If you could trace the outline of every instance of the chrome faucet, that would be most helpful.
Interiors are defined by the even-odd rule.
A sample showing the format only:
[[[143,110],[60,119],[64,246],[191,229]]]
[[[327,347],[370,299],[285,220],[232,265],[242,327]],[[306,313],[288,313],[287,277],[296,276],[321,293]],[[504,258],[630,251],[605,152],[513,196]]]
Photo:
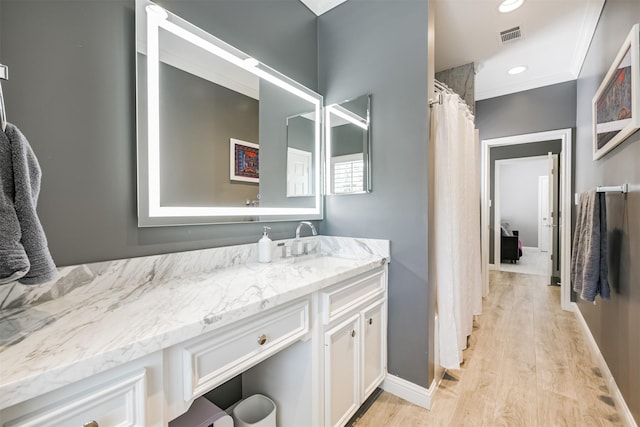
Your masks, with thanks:
[[[307,225],[310,229],[313,236],[317,236],[317,232],[314,225],[308,221],[301,221],[298,225],[296,229],[295,239],[292,244],[292,255],[295,256],[305,255],[309,253],[310,244],[300,240],[300,232],[303,225]]]
[[[317,236],[317,232],[314,226],[311,222],[307,221],[301,221],[298,225],[296,229],[296,234],[295,232],[296,239],[300,239],[300,232],[303,225],[308,225],[311,230],[313,236]]]

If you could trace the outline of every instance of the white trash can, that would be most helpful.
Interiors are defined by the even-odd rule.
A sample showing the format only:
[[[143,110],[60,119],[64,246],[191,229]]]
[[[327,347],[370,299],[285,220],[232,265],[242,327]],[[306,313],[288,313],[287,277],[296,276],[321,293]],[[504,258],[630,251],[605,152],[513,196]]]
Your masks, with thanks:
[[[255,394],[243,400],[234,407],[232,415],[235,422],[235,427],[276,427],[276,404],[269,398],[260,394]]]

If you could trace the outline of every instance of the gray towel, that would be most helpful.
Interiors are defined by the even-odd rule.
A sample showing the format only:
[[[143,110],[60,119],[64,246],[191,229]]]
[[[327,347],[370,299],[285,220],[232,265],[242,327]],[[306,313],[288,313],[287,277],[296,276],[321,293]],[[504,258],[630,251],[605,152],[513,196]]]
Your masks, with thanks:
[[[578,209],[572,250],[571,267],[571,281],[575,292],[579,294],[582,299],[593,302],[598,294],[604,299],[610,299],[610,292],[608,280],[607,248],[606,213],[606,201],[604,193],[598,193],[595,189],[581,194]]]
[[[27,255],[20,241],[21,237],[20,225],[17,216],[14,205],[14,184],[10,142],[4,132],[0,131],[0,284],[8,283],[20,279],[29,271],[30,265]]]
[[[57,274],[56,267],[49,252],[47,241],[36,211],[36,206],[40,188],[41,172],[37,159],[24,135],[13,124],[7,123],[2,143],[4,147],[8,139],[11,155],[10,162],[7,166],[3,147],[2,160],[1,165],[3,181],[2,186],[3,194],[2,211],[3,215],[2,236],[2,242],[0,248],[5,249],[5,226],[9,238],[7,244],[7,254],[0,261],[0,278],[19,277],[19,282],[25,284],[38,284],[54,279]],[[21,251],[15,243],[16,232],[20,235],[20,243],[27,258],[28,271],[22,275],[25,264]],[[19,227],[17,232],[12,214],[7,212],[8,222],[4,222],[5,212],[9,210],[11,198]],[[13,169],[13,189],[4,183],[7,168]],[[12,274],[7,274],[11,268],[15,269]],[[19,269],[15,270],[16,265]]]

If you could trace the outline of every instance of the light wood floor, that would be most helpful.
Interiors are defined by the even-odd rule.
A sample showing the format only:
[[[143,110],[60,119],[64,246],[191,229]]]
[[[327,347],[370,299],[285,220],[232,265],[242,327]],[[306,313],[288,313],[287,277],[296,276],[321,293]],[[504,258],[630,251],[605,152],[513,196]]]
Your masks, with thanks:
[[[447,372],[432,401],[432,410],[428,411],[384,392],[354,426],[403,426],[538,426],[542,427],[563,426],[624,426],[598,367],[591,354],[581,328],[573,314],[560,310],[560,287],[547,287],[544,276],[527,275],[508,272],[492,271],[490,283],[490,295],[484,302],[483,314],[477,317],[468,348],[464,353],[465,361],[461,369]]]

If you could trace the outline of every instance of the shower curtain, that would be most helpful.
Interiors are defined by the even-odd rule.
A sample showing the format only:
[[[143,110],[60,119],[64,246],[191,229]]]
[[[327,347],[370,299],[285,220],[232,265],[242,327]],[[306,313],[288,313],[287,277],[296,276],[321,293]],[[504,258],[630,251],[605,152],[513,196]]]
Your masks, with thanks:
[[[482,292],[480,226],[480,177],[479,143],[472,116],[467,106],[459,101],[459,96],[442,91],[440,104],[434,104],[431,109],[431,139],[434,143],[434,192],[433,196],[435,233],[434,273],[437,299],[439,364],[448,369],[458,369],[463,360],[462,351],[466,348],[467,338],[472,332],[474,316],[482,312]]]

